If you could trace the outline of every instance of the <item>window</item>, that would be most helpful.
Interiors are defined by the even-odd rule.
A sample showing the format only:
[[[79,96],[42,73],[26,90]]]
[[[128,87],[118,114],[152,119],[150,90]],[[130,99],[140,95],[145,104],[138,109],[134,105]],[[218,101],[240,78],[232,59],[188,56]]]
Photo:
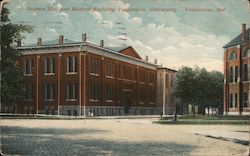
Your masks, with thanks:
[[[248,66],[249,65],[245,64],[243,66],[243,81],[248,81]]]
[[[113,65],[115,64],[110,61],[108,59],[106,62],[106,76],[109,77],[114,77],[114,68],[115,66]]]
[[[44,89],[44,100],[47,101],[51,100],[55,100],[55,85],[53,84],[45,84]]]
[[[174,76],[172,74],[170,77],[170,87],[173,87],[174,83]]]
[[[140,82],[145,82],[145,77],[146,79],[145,72],[144,70],[140,70],[139,74],[140,72]]]
[[[155,89],[152,85],[152,87],[149,87],[148,93],[149,97],[148,95],[149,104],[154,104],[155,102],[156,93],[155,95]]]
[[[99,99],[99,84],[97,83],[91,82],[89,85],[89,101],[98,101]]]
[[[67,73],[76,73],[77,71],[77,57],[67,57]]]
[[[118,78],[120,78],[122,77],[122,67],[120,63],[118,66],[117,72],[118,76]]]
[[[235,94],[235,108],[239,107],[238,106],[238,96],[236,92]]]
[[[237,82],[238,80],[238,66],[235,66],[235,75],[234,79],[235,81],[233,82]]]
[[[144,103],[145,101],[145,89],[144,88],[140,88],[139,97],[139,99],[140,103]]]
[[[91,57],[90,55],[89,60],[89,73],[91,74],[95,74],[96,75],[100,74],[100,59],[95,57]]]
[[[230,103],[229,107],[232,108],[233,108],[233,94],[230,94],[229,105]]]
[[[77,100],[78,90],[77,84],[73,84],[75,83],[71,84],[68,84],[66,88],[67,89],[67,93],[66,97],[67,101],[73,101]]]
[[[229,74],[229,82],[232,83],[233,81],[233,67],[230,67]]]
[[[155,78],[155,76],[153,72],[149,72],[148,75],[148,80],[149,84],[154,84]]]
[[[24,64],[24,74],[27,75],[32,75],[32,70],[34,65],[34,61],[31,59],[25,59]]]
[[[169,75],[167,73],[165,76],[165,88],[168,88],[169,86]]]
[[[242,57],[249,57],[250,51],[250,49],[248,48],[246,48],[243,50]]]
[[[33,100],[33,85],[26,85],[25,88],[25,100]]]
[[[55,72],[55,58],[53,57],[51,58],[45,58],[44,61],[44,73],[47,74],[54,74]]]
[[[135,82],[137,79],[137,69],[135,68],[133,68],[133,72],[132,75],[133,73],[132,78]]]
[[[231,52],[229,56],[229,60],[236,60],[237,58],[237,54],[234,50],[233,52]]]
[[[243,107],[248,107],[248,93],[244,93],[243,98]]]
[[[113,101],[114,99],[114,90],[113,86],[111,86],[107,85],[106,88],[106,101]]]

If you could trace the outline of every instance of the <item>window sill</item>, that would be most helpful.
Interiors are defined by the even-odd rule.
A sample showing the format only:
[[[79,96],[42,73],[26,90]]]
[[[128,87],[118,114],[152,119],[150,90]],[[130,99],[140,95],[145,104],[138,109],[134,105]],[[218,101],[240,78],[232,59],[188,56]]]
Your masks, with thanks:
[[[139,102],[139,104],[145,104],[145,102]]]
[[[48,102],[52,102],[56,100],[54,99],[44,99],[44,101]]]
[[[112,76],[111,76],[106,75],[106,78],[113,79],[115,78]]]
[[[72,102],[77,101],[77,99],[66,99],[66,101]]]
[[[91,76],[99,76],[99,74],[94,73],[90,73]]]
[[[55,73],[46,73],[43,75],[50,76],[55,75]]]
[[[105,100],[105,102],[111,103],[115,101],[113,100]]]
[[[24,76],[33,76],[33,74],[24,74]]]
[[[99,102],[99,100],[89,99],[90,102]]]
[[[244,81],[241,82],[243,83],[249,83],[250,81],[248,80]]]
[[[78,73],[76,72],[68,72],[65,74],[70,75],[74,75]]]

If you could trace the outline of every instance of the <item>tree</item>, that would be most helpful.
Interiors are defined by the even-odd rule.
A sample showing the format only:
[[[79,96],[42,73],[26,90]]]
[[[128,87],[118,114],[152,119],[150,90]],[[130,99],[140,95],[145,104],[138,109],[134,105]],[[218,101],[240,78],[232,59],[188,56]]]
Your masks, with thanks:
[[[192,68],[187,67],[183,67],[177,72],[176,79],[176,80],[174,84],[174,95],[179,98],[180,98],[182,102],[186,105],[190,104],[195,105],[195,97],[196,99],[195,92],[197,91],[194,85],[195,83],[195,73],[193,69],[192,71]],[[193,112],[194,114],[194,111]]]
[[[0,41],[1,47],[2,58],[1,61],[1,99],[2,105],[8,106],[12,106],[12,107],[16,104],[22,101],[24,97],[24,93],[23,74],[19,68],[18,67],[17,60],[20,55],[20,53],[14,48],[15,44],[16,43],[25,37],[21,33],[28,32],[32,32],[32,28],[31,26],[15,24],[10,23],[10,19],[8,18],[9,14],[9,10],[7,8],[3,8],[1,16],[1,43]]]
[[[218,108],[221,113],[223,110],[223,74],[219,72],[215,71],[209,72],[205,69],[204,68],[200,69],[199,67],[195,67],[194,69],[187,67],[183,67],[177,72],[176,81],[174,87],[174,94],[179,98],[185,103],[187,104],[191,104],[193,109],[193,113],[195,114],[194,110],[195,106],[199,106],[199,107],[202,112],[202,114],[205,114],[205,109],[214,108]]]

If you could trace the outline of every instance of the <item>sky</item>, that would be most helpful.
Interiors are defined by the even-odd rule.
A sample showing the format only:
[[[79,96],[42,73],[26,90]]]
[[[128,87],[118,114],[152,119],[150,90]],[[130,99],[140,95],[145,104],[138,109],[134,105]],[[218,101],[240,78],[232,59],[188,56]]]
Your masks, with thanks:
[[[146,55],[149,56],[149,61],[153,62],[155,58],[166,67],[177,70],[183,66],[193,67],[197,65],[210,71],[212,70],[223,71],[223,46],[239,34],[241,30],[241,24],[246,23],[250,28],[250,11],[247,0],[104,0],[106,1],[98,0],[11,0],[6,6],[10,11],[10,18],[12,23],[30,25],[34,26],[34,33],[24,34],[27,37],[21,42],[25,45],[36,43],[39,36],[44,40],[52,40],[57,39],[59,35],[63,35],[68,39],[79,41],[81,40],[81,34],[86,33],[88,41],[92,43],[99,44],[100,40],[104,40],[104,44],[108,47],[125,45],[132,46],[144,60]]]

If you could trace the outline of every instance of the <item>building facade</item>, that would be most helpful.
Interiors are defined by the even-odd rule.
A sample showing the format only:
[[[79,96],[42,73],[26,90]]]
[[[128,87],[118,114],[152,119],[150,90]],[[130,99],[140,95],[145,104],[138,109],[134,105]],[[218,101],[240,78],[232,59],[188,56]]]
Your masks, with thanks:
[[[246,29],[246,24],[242,24],[241,33],[235,38],[223,47],[224,49],[224,114],[239,115],[250,115],[250,78],[250,44],[249,40],[250,36],[250,28]]]
[[[86,34],[82,34],[82,42],[76,42],[65,39],[61,35],[58,40],[42,42],[42,38],[38,38],[37,44],[29,46],[20,46],[17,48],[23,56],[17,61],[23,71],[25,79],[25,100],[20,104],[16,105],[15,113],[30,114],[50,114],[82,116],[123,115],[129,114],[132,115],[144,115],[161,114],[162,110],[162,104],[157,103],[157,73],[159,70],[159,65],[148,62],[148,60],[142,60],[138,54],[131,46],[125,47],[118,47],[112,48],[104,47],[104,42],[102,39],[99,46],[86,41]],[[10,108],[3,106],[5,110]]]

